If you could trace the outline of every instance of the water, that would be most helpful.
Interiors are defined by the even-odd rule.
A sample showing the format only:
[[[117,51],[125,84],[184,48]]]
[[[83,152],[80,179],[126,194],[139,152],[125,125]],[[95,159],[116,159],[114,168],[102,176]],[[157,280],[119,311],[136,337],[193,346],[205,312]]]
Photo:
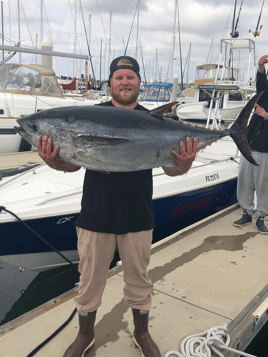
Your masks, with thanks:
[[[40,273],[37,273],[27,269],[23,272],[20,272],[19,268],[0,261],[0,279],[1,283],[0,288],[1,303],[0,320],[0,325],[4,324],[14,319],[65,292],[73,288],[76,282],[79,281],[79,272],[73,267],[67,266]]]

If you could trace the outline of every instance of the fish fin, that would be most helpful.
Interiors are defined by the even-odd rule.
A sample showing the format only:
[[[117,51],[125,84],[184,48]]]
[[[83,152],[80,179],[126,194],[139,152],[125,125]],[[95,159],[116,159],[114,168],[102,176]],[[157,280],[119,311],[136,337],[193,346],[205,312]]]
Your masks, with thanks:
[[[158,107],[150,111],[150,112],[152,115],[156,115],[163,116],[166,111],[178,103],[176,102],[171,102],[169,103],[168,103],[164,105]]]
[[[242,110],[233,125],[231,126],[230,131],[230,135],[235,142],[238,147],[238,148],[245,158],[251,163],[256,166],[259,166],[254,159],[251,152],[247,139],[247,126],[248,120],[256,103],[260,97],[264,92],[264,91],[261,92],[253,96],[251,99]]]
[[[120,144],[128,141],[130,140],[119,138],[107,137],[90,135],[86,135],[82,134],[83,135],[78,135],[74,140],[74,144],[76,147],[79,146],[86,146],[93,147],[103,145],[111,145]]]

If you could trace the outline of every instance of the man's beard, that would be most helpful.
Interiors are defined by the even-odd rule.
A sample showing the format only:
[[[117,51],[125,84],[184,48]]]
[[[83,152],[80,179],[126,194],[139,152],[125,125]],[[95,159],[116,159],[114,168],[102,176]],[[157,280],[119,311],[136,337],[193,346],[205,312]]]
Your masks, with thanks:
[[[137,101],[139,95],[139,91],[137,92],[131,92],[131,94],[126,96],[121,96],[121,92],[120,92],[117,94],[115,94],[111,87],[111,95],[114,100],[119,103],[123,105],[128,105],[133,103]]]

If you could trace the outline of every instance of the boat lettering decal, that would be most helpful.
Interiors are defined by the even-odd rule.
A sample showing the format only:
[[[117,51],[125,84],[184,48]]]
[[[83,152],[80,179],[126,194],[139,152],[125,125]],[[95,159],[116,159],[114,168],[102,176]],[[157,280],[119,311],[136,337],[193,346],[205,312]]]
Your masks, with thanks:
[[[60,219],[57,223],[58,224],[62,224],[67,223],[65,222],[72,220],[70,219],[74,218],[74,216],[69,216],[71,217],[64,217]]]
[[[212,182],[217,180],[221,178],[220,177],[218,173],[216,173],[211,175],[205,176],[206,183],[207,182]]]
[[[189,214],[187,213],[198,211],[196,210],[203,209],[209,207],[210,204],[212,200],[212,197],[206,197],[208,198],[197,200],[199,201],[193,202],[188,202],[184,204],[180,204],[179,206],[175,208],[172,214],[172,217],[176,217],[174,216]]]

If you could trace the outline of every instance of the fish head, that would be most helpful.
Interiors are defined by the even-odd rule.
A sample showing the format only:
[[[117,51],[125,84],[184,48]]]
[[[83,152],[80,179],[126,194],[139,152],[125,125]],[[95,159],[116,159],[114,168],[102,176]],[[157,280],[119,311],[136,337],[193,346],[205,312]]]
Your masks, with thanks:
[[[22,136],[25,140],[35,147],[36,147],[37,138],[40,136],[44,136],[46,135],[52,139],[52,150],[57,145],[60,147],[59,156],[64,159],[69,160],[73,157],[74,152],[73,148],[72,137],[70,131],[70,121],[64,118],[47,118],[37,113],[32,114],[17,120],[19,127],[15,127],[16,132]]]

